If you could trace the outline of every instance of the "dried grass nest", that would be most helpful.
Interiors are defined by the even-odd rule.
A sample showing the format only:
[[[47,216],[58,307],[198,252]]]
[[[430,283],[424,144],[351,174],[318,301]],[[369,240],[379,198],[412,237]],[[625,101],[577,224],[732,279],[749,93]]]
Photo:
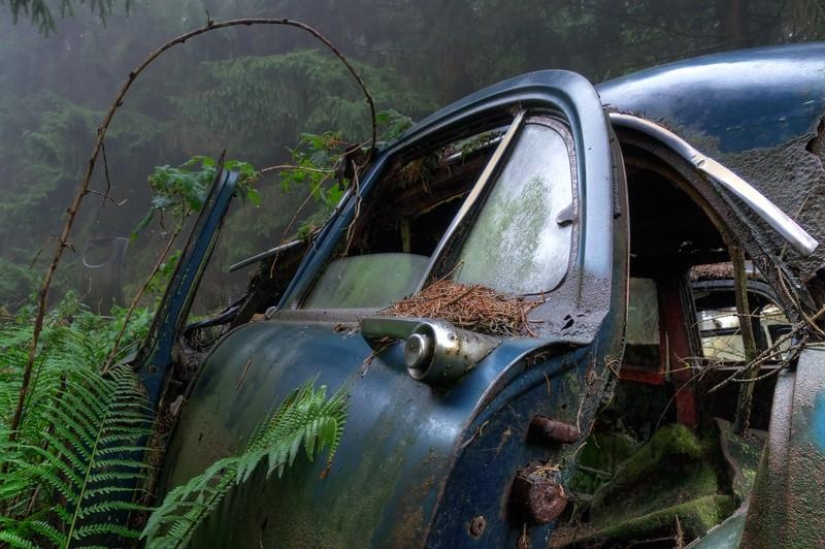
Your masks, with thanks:
[[[530,328],[527,313],[540,303],[520,297],[511,297],[480,285],[465,285],[446,280],[439,280],[415,295],[400,301],[381,311],[382,315],[398,317],[420,317],[444,319],[457,327],[487,334],[508,336],[535,335]]]

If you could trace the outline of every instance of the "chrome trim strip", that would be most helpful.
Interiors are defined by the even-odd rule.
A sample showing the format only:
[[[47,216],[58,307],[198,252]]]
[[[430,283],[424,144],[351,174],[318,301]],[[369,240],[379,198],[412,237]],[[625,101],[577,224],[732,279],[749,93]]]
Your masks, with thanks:
[[[690,162],[698,169],[745,202],[758,215],[775,230],[797,251],[804,256],[810,256],[820,244],[798,224],[777,206],[746,181],[715,160],[704,155],[679,136],[663,127],[643,118],[631,115],[611,112],[608,117],[613,124],[637,130],[659,140]]]

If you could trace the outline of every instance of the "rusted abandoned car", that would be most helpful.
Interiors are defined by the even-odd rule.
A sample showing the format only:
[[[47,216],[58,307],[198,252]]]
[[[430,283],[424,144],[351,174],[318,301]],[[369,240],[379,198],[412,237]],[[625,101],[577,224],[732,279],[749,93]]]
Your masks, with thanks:
[[[348,384],[350,407],[345,433],[333,465],[298,460],[287,476],[238,487],[197,536],[196,547],[521,547],[621,545],[623,537],[689,542],[733,514],[701,542],[706,546],[811,547],[821,545],[825,513],[825,357],[822,307],[825,303],[825,224],[825,43],[716,54],[644,71],[596,86],[571,71],[544,71],[519,76],[475,93],[433,114],[381,150],[313,241],[272,249],[236,266],[260,270],[245,298],[220,316],[185,327],[186,317],[234,188],[235,175],[220,175],[181,260],[149,340],[137,362],[151,396],[165,412],[172,403],[161,398],[169,379],[196,365],[199,374],[184,402],[164,463],[162,488],[168,490],[230,452],[284,396],[313,376],[333,389]],[[749,370],[732,355],[713,356],[714,338],[736,334],[712,312],[725,309],[738,322],[779,310],[788,320],[764,323],[738,337],[761,340]],[[630,430],[638,435],[626,457],[645,454],[645,465],[601,467],[588,438],[610,430]],[[729,263],[736,281],[719,294],[690,282],[692,268]],[[757,377],[750,431],[747,417],[733,430],[739,394],[753,383],[736,383],[746,372]],[[737,466],[733,441],[760,441],[761,460],[754,475]],[[746,259],[759,271],[765,291],[746,291]],[[223,326],[226,332],[212,344],[194,343],[206,327]],[[589,495],[581,474],[602,478]],[[707,431],[723,446],[718,453],[703,441]],[[696,490],[683,488],[697,473]]]

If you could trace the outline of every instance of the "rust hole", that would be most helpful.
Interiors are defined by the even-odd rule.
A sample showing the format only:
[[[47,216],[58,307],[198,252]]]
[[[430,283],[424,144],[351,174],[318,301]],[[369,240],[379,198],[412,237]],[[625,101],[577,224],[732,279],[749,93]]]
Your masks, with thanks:
[[[825,152],[825,119],[821,119],[817,127],[817,135],[815,136],[807,143],[806,148],[807,151],[816,155],[822,157]]]
[[[530,423],[529,432],[532,438],[553,443],[559,443],[568,444],[578,441],[581,437],[581,431],[574,425],[542,416],[535,416]]]
[[[468,525],[468,531],[471,537],[476,539],[480,538],[483,534],[485,530],[486,526],[486,519],[482,516],[476,516],[471,519]]]

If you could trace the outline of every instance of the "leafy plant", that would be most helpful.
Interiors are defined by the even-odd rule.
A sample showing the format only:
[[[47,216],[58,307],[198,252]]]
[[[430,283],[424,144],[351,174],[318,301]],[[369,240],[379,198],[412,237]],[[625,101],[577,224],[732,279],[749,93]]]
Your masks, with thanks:
[[[104,378],[97,369],[108,350],[108,343],[98,337],[100,331],[91,313],[81,313],[71,325],[62,320],[50,324],[42,339],[22,421],[14,439],[6,426],[20,387],[21,372],[27,359],[26,345],[31,335],[31,328],[4,325],[0,347],[3,363],[0,369],[0,409],[3,415],[0,430],[0,452],[5,461],[0,493],[0,541],[12,547],[50,546],[64,548],[115,543],[121,546],[127,539],[137,539],[139,532],[124,526],[127,513],[143,508],[132,501],[136,488],[147,475],[141,443],[151,432],[145,394],[133,371],[125,366],[116,366]]]
[[[314,380],[310,380],[288,396],[271,418],[259,425],[251,437],[246,449],[238,455],[218,460],[202,473],[168,493],[161,506],[153,512],[141,536],[146,539],[149,547],[161,549],[187,547],[197,528],[221,502],[233,487],[245,482],[266,462],[266,478],[277,470],[280,477],[286,467],[292,465],[303,444],[307,458],[311,460],[325,447],[329,446],[328,463],[332,460],[342,435],[346,416],[347,403],[345,394],[340,390],[327,400],[325,386],[314,389]]]
[[[176,228],[180,228],[190,215],[201,210],[217,174],[218,164],[216,160],[207,156],[195,156],[177,168],[167,165],[156,167],[153,173],[148,179],[149,186],[155,193],[150,209],[131,234],[131,239],[136,238],[138,233],[149,225],[157,213],[161,215],[161,225],[167,212],[172,215]],[[229,160],[223,163],[223,168],[228,171],[236,171],[240,174],[236,192],[256,205],[260,206],[260,198],[254,186],[261,175],[248,162]]]
[[[359,145],[346,142],[342,137],[342,132],[330,132],[320,134],[302,133],[297,146],[289,151],[291,155],[291,165],[280,172],[280,183],[283,191],[287,192],[296,187],[306,188],[318,208],[305,219],[296,231],[296,238],[304,238],[324,222],[341,200],[346,189],[350,186],[352,177],[362,168],[361,163],[367,153]],[[398,137],[413,124],[413,120],[408,116],[391,109],[377,113],[376,118],[380,136],[377,146],[382,147]]]
[[[9,0],[9,5],[16,24],[21,9],[26,16],[31,18],[31,22],[38,27],[39,31],[47,35],[51,32],[56,32],[54,17],[51,9],[46,0]],[[78,0],[79,4],[88,4],[92,13],[104,20],[108,14],[112,12],[113,0]],[[71,0],[58,0],[57,5],[61,18],[65,19],[67,15],[73,16],[73,9]],[[124,0],[124,8],[127,14],[129,13],[133,0]],[[5,4],[5,1],[0,1],[0,5]]]

